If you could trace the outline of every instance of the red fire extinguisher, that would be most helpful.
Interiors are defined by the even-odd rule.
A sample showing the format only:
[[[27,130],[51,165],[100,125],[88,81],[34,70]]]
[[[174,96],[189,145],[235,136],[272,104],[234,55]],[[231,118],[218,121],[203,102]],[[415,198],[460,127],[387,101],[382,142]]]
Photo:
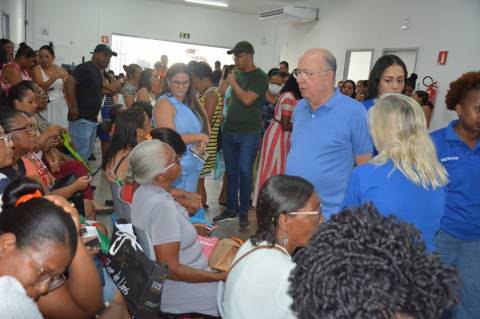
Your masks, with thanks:
[[[437,86],[437,81],[434,81],[432,77],[428,76],[425,76],[422,81],[424,86],[426,87],[426,91],[429,97],[429,101],[434,105],[435,105],[437,91],[438,85]]]

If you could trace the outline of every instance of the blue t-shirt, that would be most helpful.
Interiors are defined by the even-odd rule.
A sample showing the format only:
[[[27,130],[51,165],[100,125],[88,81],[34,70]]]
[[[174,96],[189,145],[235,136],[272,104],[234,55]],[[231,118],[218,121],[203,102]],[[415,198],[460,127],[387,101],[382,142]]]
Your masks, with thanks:
[[[438,157],[440,161],[445,167],[449,176],[449,182],[447,186],[447,192],[445,213],[440,225],[443,230],[456,238],[463,240],[475,240],[480,239],[480,141],[472,149],[462,141],[453,128],[459,122],[456,120],[450,123],[448,127],[433,132],[431,136],[436,148]]]
[[[323,211],[327,218],[332,214],[338,212],[349,179],[355,163],[355,157],[359,155],[370,154],[373,148],[368,129],[365,108],[357,101],[340,93],[337,89],[333,96],[323,105],[313,112],[307,99],[300,100],[293,112],[293,128],[291,138],[291,146],[286,165],[286,174],[300,176],[313,183],[322,201]]]
[[[372,202],[382,215],[395,215],[402,220],[414,224],[421,232],[429,250],[434,250],[433,238],[440,225],[440,221],[444,212],[446,192],[445,187],[440,187],[433,189],[427,189],[410,181],[400,170],[395,169],[392,161],[389,161],[382,165],[378,165],[370,163],[366,163],[355,168],[348,185],[342,205],[344,208],[351,207],[357,207],[367,203]]]

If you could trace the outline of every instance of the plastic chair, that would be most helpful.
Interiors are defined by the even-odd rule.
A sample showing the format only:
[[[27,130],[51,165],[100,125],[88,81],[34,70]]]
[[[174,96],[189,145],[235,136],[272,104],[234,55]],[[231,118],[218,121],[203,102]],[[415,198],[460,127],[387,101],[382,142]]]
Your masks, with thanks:
[[[120,218],[126,218],[130,219],[131,217],[131,208],[130,204],[121,200],[120,191],[121,193],[121,187],[118,183],[114,182],[109,182],[111,190],[113,203],[116,215]]]

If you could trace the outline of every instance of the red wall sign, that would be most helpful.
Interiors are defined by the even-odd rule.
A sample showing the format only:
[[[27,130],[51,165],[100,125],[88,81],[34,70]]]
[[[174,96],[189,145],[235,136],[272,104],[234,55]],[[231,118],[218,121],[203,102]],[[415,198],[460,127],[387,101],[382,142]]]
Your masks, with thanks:
[[[441,65],[445,65],[447,60],[448,55],[448,51],[440,51],[438,57],[438,64]]]
[[[101,42],[103,43],[108,44],[109,40],[109,37],[105,35],[103,36],[101,36]]]

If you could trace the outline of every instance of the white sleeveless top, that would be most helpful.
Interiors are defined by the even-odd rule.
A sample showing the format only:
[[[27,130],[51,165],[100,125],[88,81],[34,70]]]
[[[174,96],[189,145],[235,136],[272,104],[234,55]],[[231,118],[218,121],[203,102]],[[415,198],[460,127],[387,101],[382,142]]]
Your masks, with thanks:
[[[48,90],[48,94],[51,99],[54,98],[63,97],[64,93],[64,82],[62,78],[61,78],[54,81],[50,88],[53,88],[53,90]],[[45,81],[49,80],[49,78],[43,69],[44,68],[40,68],[42,77],[42,80]]]

